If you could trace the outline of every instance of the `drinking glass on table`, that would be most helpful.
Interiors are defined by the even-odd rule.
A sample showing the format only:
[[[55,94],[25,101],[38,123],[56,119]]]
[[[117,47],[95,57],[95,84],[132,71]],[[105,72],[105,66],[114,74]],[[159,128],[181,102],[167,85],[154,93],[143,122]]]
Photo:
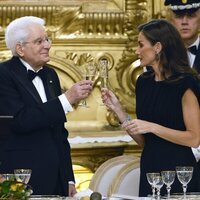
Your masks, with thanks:
[[[160,173],[146,173],[147,180],[150,185],[151,185],[152,191],[152,197],[154,200],[155,196],[155,188],[157,187],[155,187],[158,181],[159,181],[158,177],[160,177]]]
[[[15,179],[15,174],[11,174],[7,173],[8,174],[0,174],[0,176],[1,182],[6,181],[14,181]]]
[[[155,179],[155,186],[157,193],[157,199],[160,199],[160,191],[164,184],[162,177],[163,176],[156,176]]]
[[[182,185],[183,189],[184,199],[186,199],[187,186],[190,181],[191,181],[193,173],[193,167],[189,166],[177,166],[176,169],[176,171],[178,179]]]
[[[30,169],[15,169],[14,172],[16,179],[18,182],[22,182],[26,184],[29,182],[31,176],[32,170]]]
[[[161,174],[163,181],[166,186],[167,192],[167,197],[169,200],[170,196],[171,186],[174,182],[176,173],[175,171],[162,171]]]
[[[84,69],[83,76],[85,80],[94,80],[96,73],[96,64],[93,62],[91,61],[89,62],[84,65]],[[83,100],[77,105],[82,106],[86,108],[90,108],[89,107],[87,103],[86,99]]]

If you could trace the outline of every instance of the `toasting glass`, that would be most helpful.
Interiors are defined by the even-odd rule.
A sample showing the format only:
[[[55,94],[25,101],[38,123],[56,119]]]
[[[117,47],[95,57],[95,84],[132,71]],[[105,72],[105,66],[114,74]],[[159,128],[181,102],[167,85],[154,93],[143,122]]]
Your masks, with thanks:
[[[100,87],[103,88],[108,88],[108,60],[104,58],[99,60],[99,65],[100,79],[101,83]],[[101,101],[100,106],[104,106],[103,101],[102,103]]]
[[[101,81],[101,88],[107,88],[108,86],[108,60],[106,59],[100,59],[99,64],[100,75]]]
[[[96,65],[95,63],[91,61],[91,62],[86,63],[84,67],[84,71],[83,76],[85,80],[94,80],[94,78],[96,74]],[[86,99],[82,100],[79,104],[79,106],[82,106],[86,108],[90,108],[89,107],[87,103]]]

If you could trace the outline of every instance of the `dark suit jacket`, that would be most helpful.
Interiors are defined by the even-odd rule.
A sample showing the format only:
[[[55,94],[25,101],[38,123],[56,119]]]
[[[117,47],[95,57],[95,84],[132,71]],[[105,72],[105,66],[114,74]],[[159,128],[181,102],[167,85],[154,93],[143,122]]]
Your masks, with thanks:
[[[13,57],[12,59],[0,64],[0,115],[10,115],[14,116],[11,127],[8,127],[6,134],[0,133],[0,173],[13,173],[14,168],[29,168],[33,170],[29,184],[33,187],[34,194],[51,195],[55,193],[56,184],[60,184],[61,190],[60,195],[67,195],[68,181],[74,181],[74,178],[70,154],[70,147],[67,139],[68,133],[64,126],[64,122],[66,121],[66,117],[58,97],[61,93],[60,83],[56,72],[52,69],[46,66],[44,66],[47,76],[47,78],[44,84],[45,90],[48,89],[48,100],[46,103],[42,103],[39,95],[33,84],[27,77],[27,71],[25,67],[17,57]]]
[[[197,56],[196,54],[195,60],[193,66],[197,71],[199,75],[200,73],[200,45],[199,43],[198,49]]]

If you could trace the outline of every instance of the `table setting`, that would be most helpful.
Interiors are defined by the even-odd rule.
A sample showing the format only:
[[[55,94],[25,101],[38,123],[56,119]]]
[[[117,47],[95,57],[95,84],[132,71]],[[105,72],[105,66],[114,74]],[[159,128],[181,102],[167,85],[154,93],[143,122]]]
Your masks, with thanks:
[[[118,194],[114,194],[110,197],[106,197],[97,192],[88,189],[79,192],[74,195],[74,197],[64,197],[56,195],[32,195],[33,192],[31,187],[28,183],[32,173],[31,169],[15,169],[13,174],[0,174],[0,200],[60,200],[159,200],[163,199],[170,200],[200,200],[200,193],[187,193],[187,187],[191,180],[193,175],[193,167],[187,166],[177,166],[175,170],[168,171],[154,172],[146,173],[147,180],[150,185],[152,189],[152,193],[147,197],[141,197],[122,195]],[[182,183],[183,193],[171,194],[171,189],[173,185],[176,175],[181,185]],[[160,190],[164,185],[167,191],[166,195],[162,196],[160,194]]]
[[[168,171],[154,172],[146,173],[147,180],[150,185],[152,189],[152,194],[148,196],[152,199],[158,200],[162,199],[173,200],[200,200],[200,193],[198,192],[188,192],[187,194],[187,188],[192,178],[193,174],[193,167],[189,166],[177,166],[174,171]],[[181,185],[182,185],[183,193],[175,193],[171,194],[171,189],[173,186],[174,182],[176,175],[178,179]],[[160,195],[160,189],[164,186],[166,186],[167,194],[163,196]]]

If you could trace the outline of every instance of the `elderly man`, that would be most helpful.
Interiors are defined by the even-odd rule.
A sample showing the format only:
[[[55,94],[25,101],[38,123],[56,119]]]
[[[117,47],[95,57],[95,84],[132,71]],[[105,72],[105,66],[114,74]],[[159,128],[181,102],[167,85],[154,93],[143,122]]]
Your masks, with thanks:
[[[44,27],[44,20],[40,18],[31,16],[27,16],[16,19],[8,25],[5,36],[6,45],[12,52],[13,56],[11,59],[0,64],[0,115],[9,115],[13,116],[12,124],[4,135],[0,134],[0,173],[13,173],[14,169],[21,168],[28,168],[33,169],[29,183],[32,186],[34,194],[45,195],[52,195],[73,196],[76,192],[74,184],[75,183],[70,153],[70,146],[67,139],[68,133],[64,126],[66,119],[66,113],[73,110],[72,105],[87,97],[90,93],[92,89],[92,82],[88,80],[82,81],[75,84],[67,91],[61,94],[61,89],[58,77],[54,70],[45,65],[49,60],[49,52],[51,45],[51,40],[49,39]]]

